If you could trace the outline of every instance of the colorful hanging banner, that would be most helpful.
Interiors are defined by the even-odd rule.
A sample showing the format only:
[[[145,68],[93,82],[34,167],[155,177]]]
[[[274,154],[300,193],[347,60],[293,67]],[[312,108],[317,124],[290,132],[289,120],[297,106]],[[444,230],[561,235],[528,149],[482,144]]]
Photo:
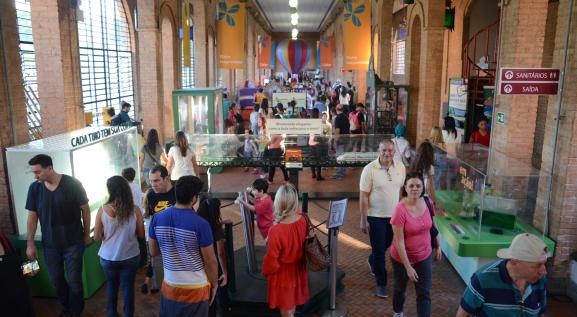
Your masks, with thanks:
[[[218,28],[218,38],[219,64],[220,68],[235,69],[242,69],[246,66],[244,65],[245,57],[245,17],[246,15],[245,4],[238,0],[221,0],[218,5],[218,14],[217,18]]]
[[[354,0],[344,3],[343,26],[344,43],[350,43],[344,46],[344,69],[351,70],[351,69],[364,70],[368,70],[369,66],[369,61],[371,54],[371,0]]]
[[[182,31],[183,51],[183,67],[191,67],[191,48],[190,31],[189,33],[190,27],[190,4],[189,0],[183,0],[182,5],[182,11],[181,18],[182,16],[181,26]]]
[[[261,35],[259,42],[259,46],[258,65],[259,68],[268,69],[272,68],[271,67],[271,56],[272,44],[272,40],[270,35],[264,34],[266,35]]]
[[[329,37],[322,37],[319,44],[320,48],[320,68],[325,69],[331,69],[334,65],[333,59],[334,53],[334,34]]]

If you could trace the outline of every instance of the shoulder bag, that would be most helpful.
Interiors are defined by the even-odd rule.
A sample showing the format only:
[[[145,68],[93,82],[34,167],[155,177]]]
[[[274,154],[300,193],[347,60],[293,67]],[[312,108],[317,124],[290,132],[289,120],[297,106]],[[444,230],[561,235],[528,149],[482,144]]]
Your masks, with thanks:
[[[311,234],[312,229],[313,231],[313,226],[307,214],[303,212],[302,216],[306,219],[307,223],[307,235],[304,241],[303,246],[303,253],[308,271],[315,272],[326,270],[330,266],[331,258],[328,254],[327,250],[323,247],[316,234]]]
[[[431,245],[433,249],[435,249],[439,247],[436,242],[436,238],[439,233],[439,232],[435,225],[432,212],[433,208],[429,197],[423,197],[427,206],[427,208],[429,212],[430,218],[431,216],[432,225],[430,229]]]

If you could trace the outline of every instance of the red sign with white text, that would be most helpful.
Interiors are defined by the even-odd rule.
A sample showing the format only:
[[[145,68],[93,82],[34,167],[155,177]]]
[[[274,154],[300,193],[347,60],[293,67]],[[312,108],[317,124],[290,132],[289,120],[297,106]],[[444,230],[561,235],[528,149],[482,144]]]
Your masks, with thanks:
[[[534,83],[511,82],[509,83],[500,83],[500,94],[505,95],[556,95],[558,92],[558,83]]]
[[[503,95],[556,95],[558,92],[559,84],[560,70],[551,68],[501,68],[500,75],[499,93]]]

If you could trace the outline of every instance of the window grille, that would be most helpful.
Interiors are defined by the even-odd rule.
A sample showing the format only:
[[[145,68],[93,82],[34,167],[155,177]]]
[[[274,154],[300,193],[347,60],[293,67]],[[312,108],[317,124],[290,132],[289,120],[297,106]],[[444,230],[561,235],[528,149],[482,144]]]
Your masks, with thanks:
[[[194,66],[195,68],[194,49],[194,42],[192,39],[192,29],[191,27],[190,56],[190,67],[184,67],[184,49],[181,35],[181,70],[182,88],[195,88]]]
[[[29,136],[30,140],[34,140],[42,138],[42,133],[40,107],[38,96],[37,73],[32,31],[30,0],[15,0],[19,38],[19,50],[21,61],[21,66],[25,95],[25,99],[27,111],[27,119],[29,131]]]
[[[103,108],[114,107],[117,114],[121,111],[120,105],[123,100],[133,105],[134,101],[131,42],[128,22],[124,8],[120,0],[86,0],[81,2],[82,20],[78,20],[79,51],[83,101],[85,112],[93,112],[93,125],[103,125]],[[134,106],[128,114],[134,118]]]
[[[404,75],[405,73],[405,43],[407,43],[403,40],[401,41],[397,41],[393,42],[393,74],[398,75]]]

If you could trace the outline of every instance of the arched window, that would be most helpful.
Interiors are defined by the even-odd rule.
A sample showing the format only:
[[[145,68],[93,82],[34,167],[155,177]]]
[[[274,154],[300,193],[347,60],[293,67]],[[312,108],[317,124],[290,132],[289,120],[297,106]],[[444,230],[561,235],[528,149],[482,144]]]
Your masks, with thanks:
[[[120,110],[120,104],[123,100],[133,105],[134,100],[132,66],[132,56],[129,26],[125,10],[120,0],[91,0],[82,2],[80,8],[83,14],[79,15],[78,28],[81,75],[83,100],[85,112],[92,112],[95,125],[103,125],[102,111],[108,107],[114,107],[117,114]],[[134,117],[133,106],[129,116]]]
[[[19,37],[19,44],[24,88],[27,113],[27,118],[29,130],[29,136],[30,140],[34,140],[42,138],[42,133],[40,107],[38,96],[37,73],[35,59],[35,55],[32,31],[30,1],[24,0],[15,0]]]

